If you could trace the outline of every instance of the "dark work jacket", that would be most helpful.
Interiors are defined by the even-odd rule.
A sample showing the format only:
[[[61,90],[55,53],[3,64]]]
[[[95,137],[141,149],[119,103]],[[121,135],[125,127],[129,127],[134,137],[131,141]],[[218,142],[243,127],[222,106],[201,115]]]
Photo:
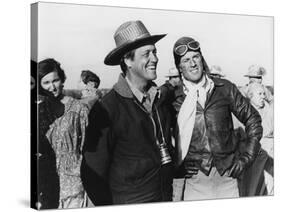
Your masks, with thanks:
[[[168,82],[170,81],[166,81],[163,85],[160,86],[161,96],[161,100],[162,104],[165,104],[165,108],[164,106],[163,109],[164,114],[168,114],[167,117],[170,124],[171,122],[170,129],[171,133],[174,138],[175,136],[175,132],[173,128],[176,124],[176,111],[173,104],[175,101],[177,89],[178,86],[174,87]],[[166,130],[168,130],[167,128]]]
[[[235,160],[239,159],[240,156],[246,155],[250,158],[250,162],[253,162],[260,149],[260,141],[262,134],[261,118],[259,114],[249,102],[248,100],[244,98],[235,85],[227,80],[223,79],[211,78],[214,82],[214,87],[210,94],[207,95],[204,109],[199,113],[197,113],[197,116],[201,116],[200,128],[202,128],[201,132],[202,136],[196,137],[199,138],[207,137],[209,148],[209,152],[212,162],[212,166],[215,166],[220,174],[223,175],[226,170],[230,168]],[[234,133],[232,117],[232,113],[237,117],[240,122],[244,124],[247,137],[247,141],[242,151],[238,151],[239,147],[239,142]],[[197,159],[200,168],[204,170],[208,170],[210,164],[205,161],[198,161],[198,156],[203,153],[197,150],[193,150],[199,154],[189,155],[188,159],[192,158]],[[210,160],[209,156],[205,158],[201,157],[203,159]],[[181,102],[185,101],[183,97]],[[196,146],[200,148],[202,147]],[[206,151],[205,147],[204,151]],[[209,174],[205,171],[205,173]]]
[[[154,121],[157,123],[156,128],[149,114],[133,95],[123,75],[120,75],[119,80],[112,89],[101,101],[96,103],[89,115],[89,125],[86,132],[86,138],[83,152],[84,158],[81,167],[81,176],[84,187],[88,195],[95,205],[101,205],[150,202],[161,201],[170,201],[172,198],[172,163],[161,166],[160,152],[156,143],[155,132],[160,140],[159,125],[156,119],[155,114],[155,108],[157,108],[167,144],[171,148],[169,120],[169,114],[164,114],[164,107],[166,107],[160,99],[155,99],[155,105],[153,111]]]

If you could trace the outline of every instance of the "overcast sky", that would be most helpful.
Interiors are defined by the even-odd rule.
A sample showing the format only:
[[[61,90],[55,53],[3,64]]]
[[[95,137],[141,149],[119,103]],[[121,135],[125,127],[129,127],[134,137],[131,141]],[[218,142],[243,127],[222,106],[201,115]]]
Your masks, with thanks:
[[[38,20],[38,52],[37,59],[32,48],[32,58],[38,61],[48,58],[54,58],[59,61],[67,76],[65,88],[77,89],[80,75],[82,69],[89,69],[98,74],[101,79],[101,88],[110,88],[117,80],[120,70],[119,66],[106,66],[103,62],[106,55],[116,46],[113,37],[116,29],[123,23],[130,20],[141,20],[145,25],[151,34],[161,34],[165,33],[169,34],[156,44],[159,61],[157,69],[158,78],[155,82],[159,85],[164,83],[166,74],[169,68],[174,67],[172,48],[176,40],[183,36],[189,36],[194,38],[200,42],[202,52],[209,66],[214,65],[219,65],[223,70],[227,78],[238,85],[244,85],[248,80],[243,75],[247,73],[248,67],[253,64],[258,64],[263,66],[268,71],[263,81],[267,85],[273,85],[273,17],[268,17],[233,15],[192,12],[187,12],[110,7],[106,7],[83,5],[44,3],[39,3]]]

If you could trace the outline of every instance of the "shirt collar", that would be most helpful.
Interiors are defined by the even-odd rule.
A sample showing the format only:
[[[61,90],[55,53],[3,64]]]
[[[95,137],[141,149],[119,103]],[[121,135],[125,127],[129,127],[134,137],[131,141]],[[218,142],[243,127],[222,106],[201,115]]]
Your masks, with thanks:
[[[151,102],[153,103],[155,99],[159,92],[157,87],[152,85],[148,90],[147,93],[144,93],[142,92],[134,86],[128,78],[129,77],[125,77],[126,80],[133,94],[137,99],[139,102],[143,103],[144,99],[148,96],[149,96]]]
[[[145,99],[145,94],[143,93],[133,85],[130,81],[127,76],[125,78],[129,86],[129,87],[131,90],[134,96],[136,97],[139,102],[142,102],[143,100],[144,97]]]

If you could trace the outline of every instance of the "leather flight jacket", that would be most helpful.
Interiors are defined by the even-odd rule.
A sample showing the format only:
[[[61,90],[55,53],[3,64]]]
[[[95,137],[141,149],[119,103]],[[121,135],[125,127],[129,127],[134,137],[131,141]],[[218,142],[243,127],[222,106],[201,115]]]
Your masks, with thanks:
[[[197,167],[208,176],[212,166],[217,168],[218,172],[222,175],[231,168],[235,161],[242,159],[249,165],[254,161],[260,149],[260,144],[259,142],[262,136],[261,118],[259,114],[246,98],[242,95],[234,84],[227,80],[223,79],[211,78],[214,82],[214,88],[207,96],[204,108],[197,103],[196,122],[194,127],[190,146],[185,161],[190,160],[194,160]],[[239,149],[240,142],[234,132],[232,114],[236,116],[240,122],[244,124],[247,137],[247,140],[244,148],[240,152]],[[185,98],[185,94],[181,93],[181,105]]]

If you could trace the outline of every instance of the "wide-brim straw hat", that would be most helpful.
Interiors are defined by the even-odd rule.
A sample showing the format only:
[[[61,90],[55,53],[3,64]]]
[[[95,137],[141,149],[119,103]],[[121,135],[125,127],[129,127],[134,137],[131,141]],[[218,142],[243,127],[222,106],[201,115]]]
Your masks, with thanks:
[[[138,20],[139,21],[130,21],[123,24],[117,29],[114,35],[114,39],[116,44],[116,48],[109,52],[107,56],[105,58],[104,63],[107,65],[119,65],[120,63],[121,58],[128,52],[139,47],[150,44],[154,44],[164,37],[167,34],[152,35],[150,34],[142,22]]]
[[[170,70],[169,68],[168,75],[167,73],[166,77],[179,77],[180,76],[178,70],[175,68],[171,68]]]
[[[251,65],[248,69],[248,73],[245,75],[243,76],[248,77],[263,77],[266,73],[265,67],[264,69],[262,66],[256,65]]]

